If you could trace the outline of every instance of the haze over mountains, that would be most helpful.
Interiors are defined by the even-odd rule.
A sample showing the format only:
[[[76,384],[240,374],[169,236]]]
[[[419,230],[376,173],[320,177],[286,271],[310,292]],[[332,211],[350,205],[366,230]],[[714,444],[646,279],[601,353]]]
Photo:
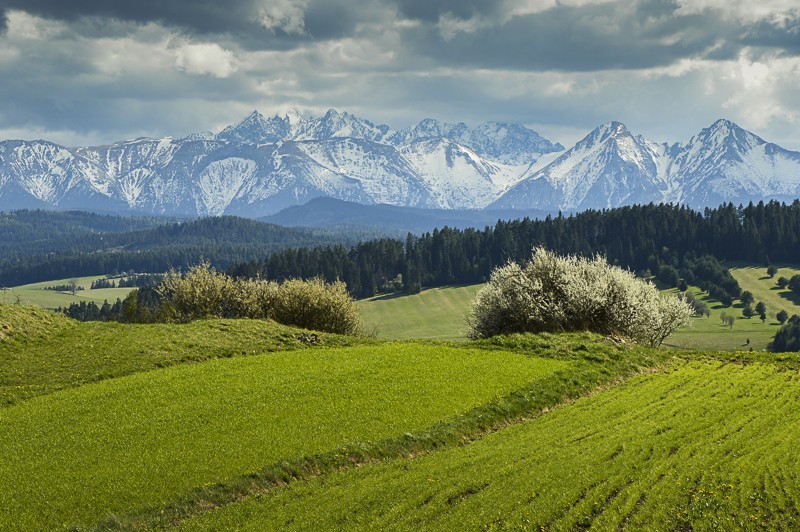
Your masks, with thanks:
[[[304,118],[295,113],[267,118],[257,112],[218,133],[195,134],[185,138],[135,139],[97,147],[68,148],[45,141],[0,141],[0,209],[47,208],[196,216],[231,214],[259,218],[322,196],[360,203],[436,209],[545,210],[577,210],[654,202],[679,202],[698,208],[728,202],[743,203],[765,199],[790,200],[800,196],[800,154],[770,143],[728,121],[719,120],[684,143],[659,144],[632,133],[619,121],[601,125],[569,150],[518,124],[489,122],[473,127],[428,119],[400,132],[331,108],[324,116]]]

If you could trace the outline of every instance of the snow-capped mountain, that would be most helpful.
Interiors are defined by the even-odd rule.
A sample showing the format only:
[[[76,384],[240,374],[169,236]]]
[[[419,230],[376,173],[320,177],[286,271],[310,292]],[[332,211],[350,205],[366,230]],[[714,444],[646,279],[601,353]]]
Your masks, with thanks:
[[[800,196],[800,155],[770,143],[722,119],[683,144],[656,144],[630,132],[622,123],[612,122],[599,127],[567,151],[520,124],[489,122],[474,127],[428,119],[400,132],[333,108],[320,117],[304,117],[294,112],[267,118],[257,112],[215,134],[202,132],[183,138],[135,139],[98,147],[68,148],[44,141],[0,141],[0,209],[33,208],[61,208],[189,216],[231,214],[258,218],[321,196],[362,203],[441,209],[513,209],[572,210],[661,201],[682,202],[699,207],[769,198],[790,199]]]
[[[176,215],[216,215],[226,213],[247,216],[263,216],[322,195],[367,204],[379,203],[428,208],[476,208],[488,204],[521,177],[525,168],[545,153],[563,149],[522,126],[488,123],[471,129],[463,123],[455,127],[429,119],[401,133],[345,112],[330,110],[320,117],[305,118],[294,112],[267,118],[257,112],[215,134],[201,133],[182,138],[136,139],[106,146],[69,149],[46,142],[9,141],[0,143],[0,210],[22,207],[78,208]]]
[[[491,208],[558,208],[566,210],[579,210],[651,202],[676,202],[699,208],[718,205],[725,202],[743,203],[774,198],[789,200],[800,196],[800,154],[769,143],[727,120],[719,120],[686,143],[672,145],[655,143],[632,133],[621,123],[613,122],[602,125],[546,166],[532,169],[517,183],[491,204]]]
[[[769,198],[788,200],[800,197],[800,153],[787,150],[768,142],[727,120],[718,120],[680,147],[671,167],[671,177],[680,185],[681,195],[679,201],[698,206],[714,205],[733,200],[743,203]]]

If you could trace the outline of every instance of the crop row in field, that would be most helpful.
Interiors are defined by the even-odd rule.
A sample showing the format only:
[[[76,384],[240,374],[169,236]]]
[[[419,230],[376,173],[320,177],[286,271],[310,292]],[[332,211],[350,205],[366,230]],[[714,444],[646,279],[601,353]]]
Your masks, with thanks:
[[[295,484],[201,515],[183,524],[188,529],[245,529],[256,530],[317,529],[481,529],[497,527],[531,529],[621,528],[650,529],[796,529],[800,524],[800,458],[795,451],[800,439],[800,379],[797,370],[770,364],[738,364],[709,360],[677,362],[664,372],[639,376],[630,382],[557,409],[538,418],[497,432],[466,446],[449,448],[414,459],[396,460]]]

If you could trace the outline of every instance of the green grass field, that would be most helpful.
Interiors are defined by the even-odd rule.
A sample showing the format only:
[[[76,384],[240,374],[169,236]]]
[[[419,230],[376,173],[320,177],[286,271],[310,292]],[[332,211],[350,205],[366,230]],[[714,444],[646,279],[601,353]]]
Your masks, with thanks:
[[[36,307],[0,303],[0,530],[185,528],[190,530],[263,529],[579,529],[799,529],[800,523],[800,471],[796,449],[800,441],[800,354],[760,353],[779,326],[775,320],[743,319],[740,308],[724,309],[693,288],[712,308],[711,318],[699,318],[666,342],[675,348],[649,349],[590,334],[513,335],[472,342],[464,339],[465,318],[478,286],[426,290],[415,296],[373,299],[359,303],[368,326],[379,326],[378,339],[319,334],[311,341],[307,331],[260,320],[203,320],[185,324],[80,323]],[[768,305],[769,312],[798,312],[795,301],[766,278],[766,269],[742,266],[732,271],[742,286]],[[737,316],[732,329],[721,322],[721,312]]]
[[[109,513],[123,513],[159,505],[202,485],[248,473],[273,462],[311,455],[362,441],[374,441],[426,429],[439,421],[464,413],[482,404],[569,367],[569,362],[533,358],[509,352],[458,349],[444,346],[390,343],[377,346],[288,352],[180,366],[97,383],[32,399],[0,411],[0,508],[0,528],[49,529],[76,524],[93,525]]]
[[[753,349],[760,351],[765,350],[780,326],[774,317],[762,322],[758,317],[746,318],[742,317],[742,305],[737,302],[733,307],[725,308],[695,287],[689,289],[698,298],[706,302],[711,312],[709,317],[694,317],[690,325],[677,331],[664,342],[665,346],[689,349],[718,350],[732,351]],[[720,319],[723,314],[736,317],[733,327],[727,325]],[[741,284],[746,291],[753,284]],[[675,289],[668,291],[675,293]]]
[[[58,292],[51,290],[46,290],[44,287],[66,285],[70,279],[56,280],[12,287],[11,291],[4,291],[0,296],[0,303],[14,304],[18,296],[20,299],[20,303],[24,305],[33,305],[54,310],[59,307],[67,307],[71,304],[83,301],[101,304],[106,300],[113,304],[117,298],[124,299],[132,288],[91,289],[91,283],[95,280],[105,278],[105,276],[78,277],[78,286],[84,287],[73,295],[69,292]]]
[[[795,275],[800,274],[800,269],[792,267],[779,267],[779,272],[772,279],[768,276],[766,267],[741,266],[731,269],[731,273],[745,290],[749,290],[753,293],[756,302],[763,301],[767,307],[768,314],[774,318],[774,314],[783,309],[790,314],[800,313],[800,298],[787,289],[780,289],[776,283],[777,279],[782,276],[788,279]]]
[[[471,302],[481,285],[450,287],[427,289],[418,294],[406,296],[380,296],[361,302],[361,310],[368,330],[376,330],[379,337],[387,339],[405,339],[416,338],[431,339],[464,340],[467,327],[466,320]]]
[[[800,479],[797,474],[800,459],[794,451],[800,440],[800,380],[795,369],[767,363],[745,365],[706,360],[677,362],[660,372],[643,375],[626,384],[566,405],[536,419],[499,431],[467,446],[446,449],[412,460],[399,460],[335,474],[295,485],[205,514],[186,523],[186,529],[308,530],[355,529],[437,530],[506,528],[531,530],[622,529],[796,529],[800,524]]]
[[[49,393],[60,389],[176,364],[239,356],[244,356],[309,347],[303,340],[304,331],[270,322],[255,320],[209,320],[177,325],[157,324],[148,325],[93,322],[81,323],[37,308],[13,305],[0,305],[0,331],[5,331],[0,350],[0,406],[12,404],[33,396]],[[360,344],[367,340],[320,333],[322,347]]]

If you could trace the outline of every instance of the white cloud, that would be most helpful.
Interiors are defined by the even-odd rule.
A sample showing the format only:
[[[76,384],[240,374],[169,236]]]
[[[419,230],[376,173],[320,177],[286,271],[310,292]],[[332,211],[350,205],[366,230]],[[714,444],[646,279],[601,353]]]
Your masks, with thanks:
[[[691,15],[714,11],[721,17],[727,19],[734,19],[744,23],[752,23],[762,21],[766,21],[782,28],[788,21],[800,19],[800,8],[796,0],[678,0],[678,8],[675,14],[682,15]]]
[[[209,75],[219,78],[225,78],[236,72],[238,68],[238,62],[234,53],[215,43],[185,43],[175,49],[175,66],[189,74],[196,75]]]
[[[64,33],[68,26],[62,22],[47,20],[27,13],[23,11],[11,10],[7,12],[8,26],[6,37],[12,41],[41,40],[55,38]]]
[[[274,32],[277,28],[288,34],[302,35],[306,35],[305,22],[305,11],[308,6],[309,0],[264,0],[259,11],[258,21],[265,28]]]
[[[752,127],[765,128],[775,121],[786,121],[792,123],[800,121],[796,108],[795,96],[786,92],[786,87],[800,88],[800,57],[773,57],[768,60],[752,60],[746,49],[731,67],[724,79],[729,84],[731,94],[722,104],[723,108],[732,110],[743,117]]]

